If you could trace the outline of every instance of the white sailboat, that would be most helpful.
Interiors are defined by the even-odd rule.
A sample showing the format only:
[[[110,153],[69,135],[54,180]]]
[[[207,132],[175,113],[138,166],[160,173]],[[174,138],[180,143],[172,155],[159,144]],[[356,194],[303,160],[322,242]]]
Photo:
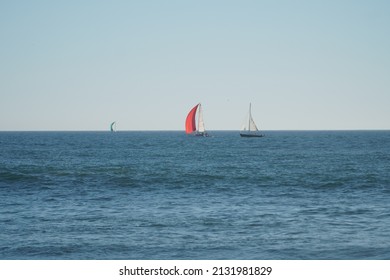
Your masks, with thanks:
[[[250,102],[249,109],[249,113],[248,120],[245,121],[240,132],[240,136],[243,137],[263,137],[264,135],[260,133],[252,117],[251,112],[251,104]]]

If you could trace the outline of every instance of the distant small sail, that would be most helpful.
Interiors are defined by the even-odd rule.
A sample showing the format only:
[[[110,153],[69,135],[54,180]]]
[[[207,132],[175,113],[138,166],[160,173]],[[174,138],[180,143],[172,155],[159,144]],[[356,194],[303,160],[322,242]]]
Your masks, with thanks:
[[[116,130],[116,122],[114,122],[116,121],[112,122],[110,126],[110,130],[111,132],[115,132]]]

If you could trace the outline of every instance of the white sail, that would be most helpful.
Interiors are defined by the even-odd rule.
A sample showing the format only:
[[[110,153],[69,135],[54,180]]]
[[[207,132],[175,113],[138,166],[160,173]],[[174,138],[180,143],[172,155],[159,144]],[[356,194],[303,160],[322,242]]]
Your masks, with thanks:
[[[249,125],[249,131],[258,131],[258,129],[251,115],[250,114]]]
[[[199,105],[198,112],[198,132],[202,133],[205,132],[205,128],[203,118],[203,114],[201,105]]]
[[[250,117],[248,121],[248,118],[246,118],[246,120],[241,127],[241,130],[244,131],[258,131],[258,129],[253,119],[251,118]]]

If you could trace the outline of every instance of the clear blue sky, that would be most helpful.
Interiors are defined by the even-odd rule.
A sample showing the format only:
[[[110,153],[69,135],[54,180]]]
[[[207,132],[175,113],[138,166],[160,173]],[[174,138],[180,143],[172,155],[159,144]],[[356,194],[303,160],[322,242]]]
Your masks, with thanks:
[[[108,130],[110,122],[117,120],[117,130],[183,130],[186,113],[197,103],[202,101],[206,130],[239,130],[247,112],[249,103],[252,102],[252,113],[258,126],[265,130],[292,129],[390,129],[390,1],[327,0],[321,1],[266,1],[256,0],[132,1],[128,0],[98,1],[69,0],[65,1],[0,1],[0,130]]]

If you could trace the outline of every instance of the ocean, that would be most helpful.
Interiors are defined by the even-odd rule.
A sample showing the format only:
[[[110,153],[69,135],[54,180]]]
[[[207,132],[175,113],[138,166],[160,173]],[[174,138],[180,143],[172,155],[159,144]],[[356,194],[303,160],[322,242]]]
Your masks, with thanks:
[[[114,132],[0,132],[0,259],[26,259],[103,260],[110,259],[149,260],[232,259],[305,260],[318,259],[353,260],[390,259],[390,131],[265,131],[266,138],[241,138],[236,131],[210,131],[211,137],[191,137],[180,131],[126,132]]]

